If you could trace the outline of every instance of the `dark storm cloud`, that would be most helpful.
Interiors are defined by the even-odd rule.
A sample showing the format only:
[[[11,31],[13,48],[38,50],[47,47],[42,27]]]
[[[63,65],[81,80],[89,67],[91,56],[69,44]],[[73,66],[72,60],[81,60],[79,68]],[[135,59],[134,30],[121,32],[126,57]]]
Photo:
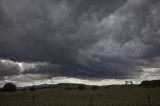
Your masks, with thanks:
[[[67,76],[85,78],[121,78],[119,79],[137,77],[141,74],[143,67],[158,67],[159,63],[160,43],[160,14],[159,16],[160,8],[160,2],[157,0],[154,1],[146,0],[77,0],[22,0],[0,0],[0,58],[21,62],[47,62],[47,64],[37,65],[33,68],[26,69],[26,70],[20,74],[37,73],[45,74],[51,77],[54,76]]]

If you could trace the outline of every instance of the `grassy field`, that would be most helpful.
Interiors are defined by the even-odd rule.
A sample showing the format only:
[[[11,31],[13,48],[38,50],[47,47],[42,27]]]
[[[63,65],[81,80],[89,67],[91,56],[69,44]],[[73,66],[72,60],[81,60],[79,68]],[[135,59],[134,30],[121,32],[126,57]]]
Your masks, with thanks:
[[[20,91],[9,93],[0,93],[0,106],[160,106],[160,88],[148,88],[128,87],[111,87],[106,89],[106,88],[101,87],[99,90],[95,90],[95,91],[90,88],[87,89],[82,91],[76,89],[72,90],[65,90],[61,88],[43,89],[34,91]]]

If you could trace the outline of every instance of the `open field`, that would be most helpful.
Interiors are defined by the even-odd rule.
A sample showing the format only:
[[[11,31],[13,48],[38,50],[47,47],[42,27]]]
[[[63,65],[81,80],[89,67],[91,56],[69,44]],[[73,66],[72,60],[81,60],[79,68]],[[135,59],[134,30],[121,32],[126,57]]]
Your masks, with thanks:
[[[0,93],[0,106],[160,106],[160,88],[148,88],[128,87],[118,87],[102,88],[102,86],[99,90],[95,90],[95,91],[89,88],[86,90],[81,91],[76,89],[70,90],[65,90],[61,88],[44,89],[40,89],[33,92],[31,91],[20,91],[9,93]]]

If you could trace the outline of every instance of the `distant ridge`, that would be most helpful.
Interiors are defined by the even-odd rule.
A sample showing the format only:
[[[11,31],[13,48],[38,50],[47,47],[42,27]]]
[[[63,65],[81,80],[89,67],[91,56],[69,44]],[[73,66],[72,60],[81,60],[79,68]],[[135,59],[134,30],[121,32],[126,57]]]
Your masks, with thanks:
[[[30,86],[20,87],[17,88],[21,90],[22,89],[24,89],[28,90],[32,87],[34,87],[36,89],[40,89],[55,88],[63,88],[72,87],[76,87],[81,84],[79,83],[80,84],[76,83],[61,83],[57,84],[43,84]],[[149,87],[160,87],[160,79],[158,80],[145,80],[141,82],[141,84],[134,85],[134,86]],[[103,85],[105,88],[105,86],[112,87],[121,86],[125,86],[122,84],[114,84],[110,85]],[[87,86],[93,86],[91,85],[85,85]],[[86,84],[82,84],[84,85]]]
[[[31,88],[32,87],[37,88],[35,89],[40,89],[53,88],[62,88],[71,87],[75,87],[79,85],[80,84],[70,83],[61,83],[57,84],[46,84],[36,85],[30,86],[20,87],[17,89],[26,89],[27,90]]]

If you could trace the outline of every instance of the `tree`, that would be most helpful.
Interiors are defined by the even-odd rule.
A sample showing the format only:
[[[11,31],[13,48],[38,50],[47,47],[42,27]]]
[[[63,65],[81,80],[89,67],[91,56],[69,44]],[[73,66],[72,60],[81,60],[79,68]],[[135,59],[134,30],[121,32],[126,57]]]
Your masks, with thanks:
[[[125,81],[125,85],[127,86],[128,85],[132,85],[133,86],[134,85],[132,81]]]
[[[12,92],[17,90],[17,88],[15,84],[11,83],[6,83],[2,89],[3,92]]]
[[[145,88],[152,87],[160,87],[160,80],[152,80],[150,81],[142,81],[140,85],[142,87],[147,87]]]

